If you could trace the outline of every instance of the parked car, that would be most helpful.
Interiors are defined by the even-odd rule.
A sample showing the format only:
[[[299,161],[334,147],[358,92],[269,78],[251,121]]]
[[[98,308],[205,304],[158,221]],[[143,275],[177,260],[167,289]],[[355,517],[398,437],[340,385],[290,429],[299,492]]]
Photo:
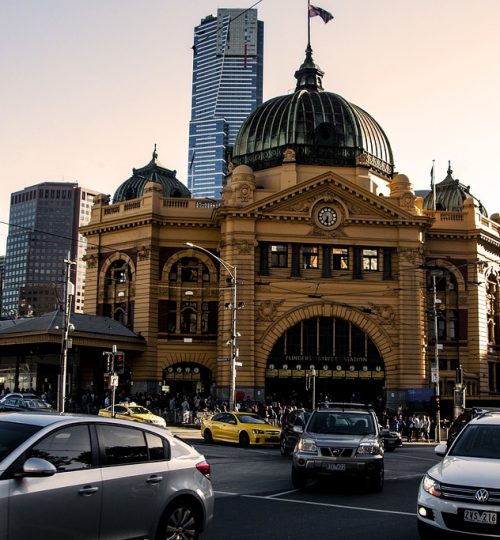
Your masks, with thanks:
[[[430,468],[421,481],[418,494],[417,509],[418,528],[421,539],[438,538],[456,538],[466,533],[467,537],[500,538],[500,412],[485,412],[469,421],[449,447],[445,443],[435,447],[436,455],[443,457],[442,461]]]
[[[30,411],[45,412],[53,411],[52,406],[45,401],[45,400],[33,393],[13,393],[8,394],[1,399],[0,400],[0,411]]]
[[[291,476],[293,487],[304,488],[311,478],[331,478],[335,476],[350,477],[367,480],[371,489],[375,491],[382,491],[384,482],[384,454],[383,443],[376,414],[370,407],[356,404],[330,404],[328,408],[323,408],[313,411],[293,452],[292,472]]]
[[[92,539],[111,540],[138,538],[164,539],[177,538],[196,539],[213,517],[214,496],[210,479],[210,467],[202,455],[189,445],[165,430],[154,426],[95,416],[0,413],[0,540],[28,539],[47,540],[69,538],[76,540]]]
[[[131,403],[122,403],[114,405],[114,417],[120,419],[142,422],[162,427],[166,427],[166,422],[164,418],[153,413],[144,407],[133,402]],[[113,406],[108,407],[99,410],[98,415],[106,417],[113,417]]]
[[[201,430],[201,434],[207,443],[211,443],[215,441],[238,443],[241,447],[246,447],[250,445],[278,445],[280,441],[280,428],[269,423],[257,414],[248,412],[223,412],[217,413],[210,417],[202,419]]]
[[[280,451],[282,456],[289,456],[293,450],[300,436],[300,434],[305,426],[310,415],[311,411],[303,409],[299,409],[290,411],[282,423],[280,438]]]
[[[383,442],[384,450],[391,452],[402,445],[402,438],[400,433],[396,431],[385,428],[379,425],[379,429]]]

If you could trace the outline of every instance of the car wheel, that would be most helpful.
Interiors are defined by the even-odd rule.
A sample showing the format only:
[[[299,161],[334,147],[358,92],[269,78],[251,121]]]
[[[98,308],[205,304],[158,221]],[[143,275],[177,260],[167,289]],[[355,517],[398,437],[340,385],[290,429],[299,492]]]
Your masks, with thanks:
[[[306,474],[300,471],[299,471],[294,467],[292,467],[292,472],[291,476],[292,484],[294,488],[300,489],[304,488],[307,484],[308,480],[308,478]]]
[[[372,491],[377,492],[381,492],[383,488],[384,484],[384,469],[382,468],[379,470],[372,474],[369,478],[369,486]]]
[[[213,442],[213,437],[211,432],[209,429],[205,429],[203,435],[205,443],[210,444]]]
[[[166,511],[161,524],[157,540],[177,540],[181,538],[184,540],[197,540],[201,532],[201,524],[198,517],[191,504],[187,501],[179,501],[173,503]]]
[[[240,433],[239,440],[239,445],[242,447],[248,447],[250,444],[250,440],[249,436],[247,432],[244,431]]]
[[[282,456],[289,456],[291,452],[286,443],[286,440],[283,436],[280,440],[280,452]]]

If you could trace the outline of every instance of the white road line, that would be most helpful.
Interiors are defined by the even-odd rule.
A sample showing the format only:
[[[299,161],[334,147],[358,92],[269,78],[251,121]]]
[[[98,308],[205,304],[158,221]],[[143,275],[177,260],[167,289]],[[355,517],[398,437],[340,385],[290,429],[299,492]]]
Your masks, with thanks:
[[[269,500],[273,500],[282,502],[295,503],[307,505],[327,507],[362,511],[378,513],[397,515],[401,515],[415,517],[417,513],[413,512],[404,512],[400,511],[376,509],[363,507],[358,507],[354,506],[325,503],[298,500],[277,498],[274,496],[272,496],[240,495],[242,497],[260,499]]]
[[[227,492],[219,491],[214,491],[214,494],[218,495],[233,496],[240,496],[240,494],[238,493]]]
[[[278,497],[292,493],[298,492],[300,490],[298,489],[292,489],[294,490],[289,490],[281,493],[277,493],[272,495],[267,496],[267,498],[273,498]]]

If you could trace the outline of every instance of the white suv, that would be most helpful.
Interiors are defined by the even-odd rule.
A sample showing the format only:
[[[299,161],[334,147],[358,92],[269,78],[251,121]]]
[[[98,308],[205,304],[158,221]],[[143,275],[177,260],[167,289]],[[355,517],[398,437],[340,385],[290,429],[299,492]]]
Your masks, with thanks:
[[[469,536],[500,538],[500,412],[486,412],[469,422],[456,438],[449,448],[444,444],[438,445],[435,449],[436,454],[443,457],[442,461],[429,469],[421,482],[418,495],[417,513],[419,535],[423,539],[439,537],[460,538],[462,533]]]

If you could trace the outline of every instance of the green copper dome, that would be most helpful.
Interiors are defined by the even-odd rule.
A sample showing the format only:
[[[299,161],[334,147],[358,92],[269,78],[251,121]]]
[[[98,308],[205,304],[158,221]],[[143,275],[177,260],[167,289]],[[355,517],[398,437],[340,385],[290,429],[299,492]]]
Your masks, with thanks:
[[[336,94],[324,91],[322,87],[323,73],[312,59],[312,50],[308,44],[304,63],[295,74],[297,81],[296,89],[293,94],[277,97],[269,100],[255,110],[246,120],[240,129],[230,158],[234,165],[247,164],[255,170],[277,166],[282,163],[284,149],[294,149],[297,163],[340,166],[370,165],[389,179],[393,174],[393,158],[389,140],[380,126],[368,113]]]
[[[432,190],[424,197],[423,208],[430,210],[463,212],[464,203],[465,199],[472,198],[477,205],[481,213],[486,217],[488,216],[486,210],[480,201],[469,192],[469,187],[460,183],[459,180],[452,177],[453,172],[449,163],[446,178],[441,182],[435,185],[435,194],[436,200],[434,205],[434,194]]]
[[[156,145],[151,160],[146,166],[139,169],[133,169],[133,176],[121,184],[116,191],[113,198],[113,203],[116,203],[141,197],[143,195],[145,186],[149,182],[154,182],[162,185],[162,193],[164,197],[185,198],[191,198],[191,194],[188,188],[176,178],[176,171],[172,171],[160,165],[157,160]]]

